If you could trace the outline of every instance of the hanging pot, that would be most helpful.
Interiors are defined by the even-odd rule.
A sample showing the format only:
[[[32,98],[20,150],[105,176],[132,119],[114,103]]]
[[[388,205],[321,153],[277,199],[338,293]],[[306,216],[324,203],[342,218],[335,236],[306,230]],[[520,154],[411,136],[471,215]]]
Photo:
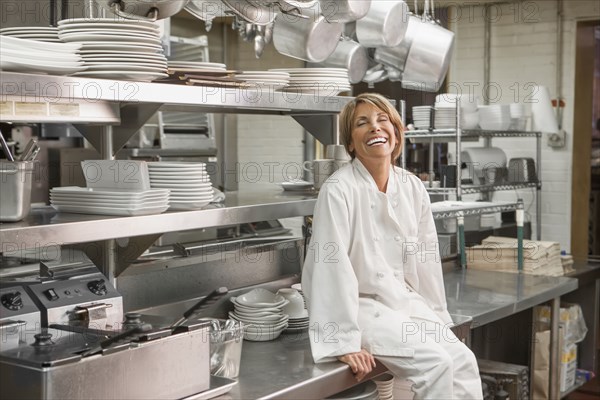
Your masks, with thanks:
[[[345,39],[340,41],[333,53],[321,64],[325,67],[344,68],[348,69],[348,76],[350,83],[355,84],[361,81],[366,74],[369,64],[369,60],[366,48],[354,41]]]
[[[233,13],[242,19],[249,23],[262,26],[272,24],[276,16],[275,10],[267,5],[263,4],[259,1],[235,0],[221,0],[229,9]]]
[[[337,23],[329,23],[323,15],[318,15],[317,17],[308,19],[298,18],[293,19],[287,18],[279,18],[274,26],[273,37],[273,43],[278,52],[285,55],[310,62],[318,63],[322,62],[333,53],[339,42],[343,28],[343,24]]]
[[[373,0],[367,14],[356,22],[356,32],[358,40],[364,47],[377,47],[382,46],[391,47],[398,46],[404,37],[408,23],[408,18],[410,14],[409,9],[405,2],[400,0]]]
[[[389,67],[395,68],[400,71],[404,71],[409,51],[411,47],[413,39],[421,22],[421,18],[414,15],[409,15],[408,24],[406,32],[400,44],[395,47],[379,47],[375,49],[374,56],[375,60]]]
[[[98,4],[105,9],[120,17],[128,19],[134,19],[152,21],[167,18],[176,14],[183,9],[189,0],[97,0]]]
[[[438,91],[446,75],[449,66],[454,45],[454,33],[438,25],[429,13],[429,0],[425,0],[425,10],[420,22],[416,26],[411,45],[404,68],[402,80],[402,87],[405,88],[433,92]]]
[[[371,0],[319,0],[322,13],[330,22],[340,22],[342,23],[355,21],[364,17],[369,11],[371,4]]]

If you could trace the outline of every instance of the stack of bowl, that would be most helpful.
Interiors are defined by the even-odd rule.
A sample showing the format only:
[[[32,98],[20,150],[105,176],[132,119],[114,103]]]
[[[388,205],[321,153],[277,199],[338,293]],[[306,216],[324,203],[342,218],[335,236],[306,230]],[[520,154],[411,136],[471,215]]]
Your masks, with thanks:
[[[258,288],[237,297],[233,297],[230,299],[234,306],[234,311],[229,313],[230,318],[244,323],[246,327],[244,331],[244,339],[252,341],[266,341],[273,340],[279,336],[288,326],[289,315],[283,313],[282,309],[288,304],[288,300],[281,296],[264,289]]]
[[[371,380],[377,385],[377,389],[379,396],[379,400],[386,400],[393,399],[394,380],[394,376],[388,373],[380,375]]]
[[[308,329],[309,325],[309,317],[307,309],[305,307],[304,298],[299,292],[299,291],[293,288],[283,288],[276,292],[290,302],[282,308],[283,313],[289,316],[288,324],[288,328],[286,329],[286,333],[297,333]]]

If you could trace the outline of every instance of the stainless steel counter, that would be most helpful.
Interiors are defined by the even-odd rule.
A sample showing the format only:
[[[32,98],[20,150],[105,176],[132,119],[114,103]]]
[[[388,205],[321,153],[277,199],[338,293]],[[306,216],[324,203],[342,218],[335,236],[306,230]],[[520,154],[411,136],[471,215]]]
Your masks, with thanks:
[[[356,383],[347,365],[339,362],[314,364],[311,356],[308,335],[304,334],[283,335],[275,341],[265,342],[244,342],[239,382],[228,394],[218,399],[320,399],[347,389]],[[577,288],[577,280],[572,278],[533,276],[496,272],[469,270],[462,271],[458,270],[444,275],[450,313],[473,317],[475,325],[482,325],[505,317],[567,293]],[[380,365],[372,375],[378,375],[386,369]]]
[[[563,295],[577,289],[578,284],[577,279],[565,277],[551,277],[488,271],[468,270],[456,270],[445,274],[444,278],[448,307],[450,314],[464,315],[473,317],[473,327],[480,326],[500,319]]]

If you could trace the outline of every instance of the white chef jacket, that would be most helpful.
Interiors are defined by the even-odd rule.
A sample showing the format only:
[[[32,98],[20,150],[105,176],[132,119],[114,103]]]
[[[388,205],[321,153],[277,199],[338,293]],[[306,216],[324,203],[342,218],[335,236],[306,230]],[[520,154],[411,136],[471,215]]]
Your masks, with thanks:
[[[415,352],[401,340],[400,332],[416,317],[444,324],[452,323],[447,308],[436,232],[428,194],[420,179],[403,169],[391,166],[386,193],[380,192],[372,176],[357,158],[330,177],[320,190],[314,213],[312,238],[308,247],[302,275],[302,288],[307,300],[310,317],[310,334],[313,358],[316,363],[334,360],[337,356],[360,351],[363,347],[373,355],[409,357]]]

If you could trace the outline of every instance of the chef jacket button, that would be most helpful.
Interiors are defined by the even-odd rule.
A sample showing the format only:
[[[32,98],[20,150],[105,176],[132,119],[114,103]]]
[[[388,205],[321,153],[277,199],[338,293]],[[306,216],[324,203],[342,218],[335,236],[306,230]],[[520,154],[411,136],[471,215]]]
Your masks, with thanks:
[[[395,201],[392,203],[394,208],[398,206],[398,202],[396,201]]]
[[[370,205],[372,209],[375,209],[376,206],[375,203],[371,203]]]
[[[394,238],[395,241],[399,242],[401,239],[402,238],[398,235],[397,234]]]
[[[398,277],[400,275],[398,271],[395,271],[394,274],[395,277]]]
[[[380,312],[375,312],[374,316],[377,318],[380,317],[381,313],[380,315]]]
[[[381,272],[378,272],[377,275],[378,278],[384,278],[385,274]]]
[[[379,241],[379,237],[376,236],[372,239],[375,241]]]

